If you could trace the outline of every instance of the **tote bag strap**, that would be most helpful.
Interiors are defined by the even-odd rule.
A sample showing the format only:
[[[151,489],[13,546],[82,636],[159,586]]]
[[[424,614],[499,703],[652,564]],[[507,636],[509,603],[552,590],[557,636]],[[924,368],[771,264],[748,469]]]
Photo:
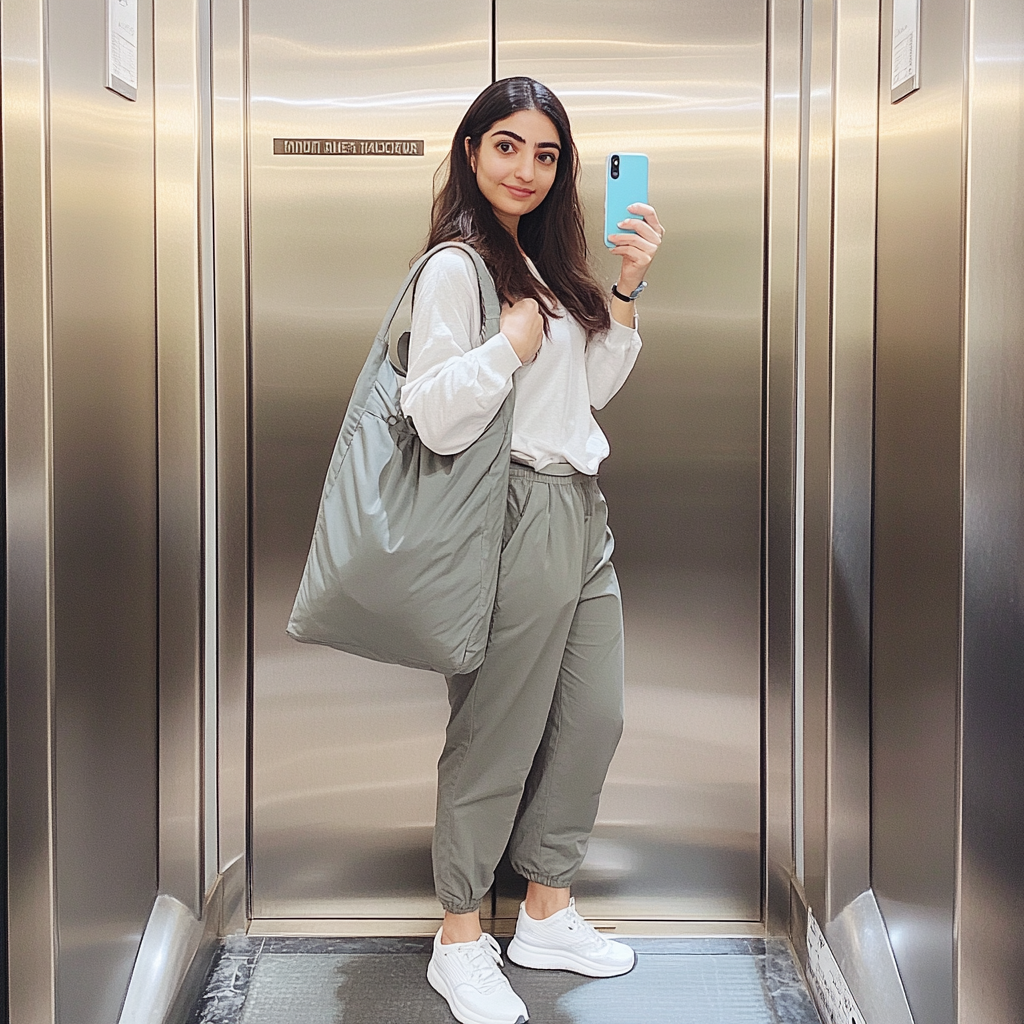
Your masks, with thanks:
[[[378,338],[388,342],[388,358],[396,370],[404,376],[408,362],[408,332],[398,339],[389,338],[389,334],[392,323],[409,290],[415,283],[428,260],[439,251],[448,248],[459,248],[471,257],[476,269],[483,309],[483,338],[488,339],[500,332],[500,304],[492,278],[483,260],[473,247],[463,242],[452,241],[441,243],[427,252],[414,263],[383,319]]]

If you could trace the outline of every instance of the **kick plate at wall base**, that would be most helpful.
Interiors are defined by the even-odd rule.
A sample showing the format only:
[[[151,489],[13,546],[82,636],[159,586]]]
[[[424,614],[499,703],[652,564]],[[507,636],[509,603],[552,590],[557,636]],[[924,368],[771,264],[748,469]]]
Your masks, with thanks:
[[[825,1024],[867,1024],[855,1001],[847,982],[812,913],[808,908],[807,921],[807,973],[809,986]]]
[[[390,936],[429,936],[435,934],[442,921],[439,915],[436,919],[377,919],[359,918],[337,919],[313,919],[253,918],[246,931],[250,937],[365,937]],[[672,938],[764,938],[764,925],[757,923],[692,921],[644,921],[624,920],[612,921],[593,919],[592,923],[601,930],[613,928],[616,936]],[[516,919],[487,919],[484,925],[497,935],[512,935]]]

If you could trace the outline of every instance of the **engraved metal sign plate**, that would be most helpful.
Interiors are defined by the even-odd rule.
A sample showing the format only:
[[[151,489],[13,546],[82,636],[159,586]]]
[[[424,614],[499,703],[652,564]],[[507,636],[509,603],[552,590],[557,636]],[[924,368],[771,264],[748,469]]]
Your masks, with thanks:
[[[319,138],[274,138],[274,155],[333,156],[424,156],[424,140],[364,139]]]

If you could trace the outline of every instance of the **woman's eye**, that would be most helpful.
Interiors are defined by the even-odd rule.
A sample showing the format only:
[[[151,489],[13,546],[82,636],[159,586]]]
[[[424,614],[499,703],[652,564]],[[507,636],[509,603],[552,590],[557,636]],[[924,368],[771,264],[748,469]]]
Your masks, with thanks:
[[[539,155],[540,162],[548,164],[553,164],[556,162],[556,158],[554,154],[550,153],[543,153]]]
[[[498,142],[498,149],[503,153],[508,153],[512,151],[512,144],[506,141]]]

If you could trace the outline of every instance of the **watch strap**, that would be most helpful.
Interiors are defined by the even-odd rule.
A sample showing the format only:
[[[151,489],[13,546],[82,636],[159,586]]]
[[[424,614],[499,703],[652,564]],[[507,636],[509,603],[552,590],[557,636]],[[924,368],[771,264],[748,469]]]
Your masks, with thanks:
[[[625,302],[633,302],[648,284],[644,281],[627,296],[618,291],[616,284],[613,284],[611,290],[614,296]]]

